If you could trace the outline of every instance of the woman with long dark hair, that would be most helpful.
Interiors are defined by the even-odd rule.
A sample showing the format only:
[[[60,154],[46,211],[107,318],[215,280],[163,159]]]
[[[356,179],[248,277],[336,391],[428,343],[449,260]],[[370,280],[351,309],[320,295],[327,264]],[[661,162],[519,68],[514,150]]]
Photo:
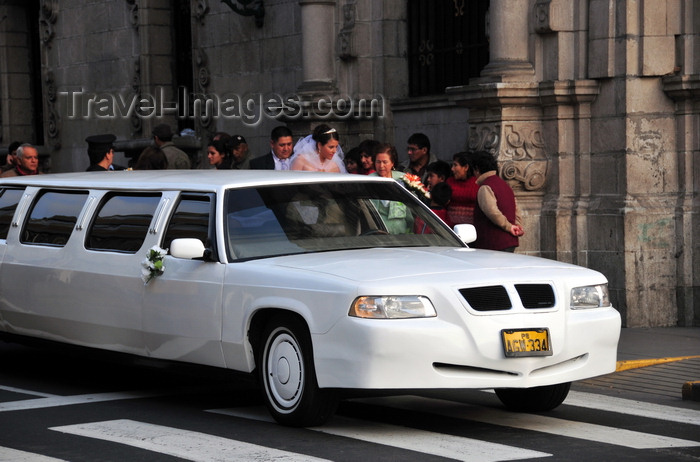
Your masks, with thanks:
[[[345,172],[345,168],[342,160],[337,154],[339,147],[339,136],[336,129],[324,124],[316,126],[311,136],[300,140],[294,148],[295,157],[291,166],[291,170],[319,171],[324,172]]]
[[[209,163],[217,169],[231,169],[233,159],[229,149],[230,144],[227,139],[220,138],[215,140],[210,141],[207,150],[207,156]]]
[[[448,215],[451,221],[455,224],[473,224],[474,209],[476,206],[478,186],[476,183],[476,178],[470,168],[469,163],[469,153],[465,152],[461,152],[454,155],[451,169],[452,175],[446,181],[452,190],[452,197],[447,209]]]

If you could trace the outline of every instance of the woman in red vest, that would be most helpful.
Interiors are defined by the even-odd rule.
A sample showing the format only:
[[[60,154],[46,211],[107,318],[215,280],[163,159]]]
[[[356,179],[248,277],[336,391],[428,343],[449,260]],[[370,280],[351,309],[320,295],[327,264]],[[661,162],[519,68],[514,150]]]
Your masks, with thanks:
[[[452,188],[452,195],[451,200],[447,208],[447,213],[451,221],[455,224],[472,224],[474,212],[476,204],[478,185],[476,183],[476,178],[469,165],[468,160],[468,153],[464,152],[460,152],[453,156],[453,162],[451,168],[452,176],[446,179],[446,183]]]
[[[513,252],[519,244],[519,237],[524,234],[519,217],[514,193],[510,186],[502,179],[498,175],[496,159],[489,152],[479,151],[468,157],[472,170],[477,177],[476,183],[479,187],[477,194],[477,206],[474,211],[474,223],[477,233],[477,240],[471,245],[477,248]]]

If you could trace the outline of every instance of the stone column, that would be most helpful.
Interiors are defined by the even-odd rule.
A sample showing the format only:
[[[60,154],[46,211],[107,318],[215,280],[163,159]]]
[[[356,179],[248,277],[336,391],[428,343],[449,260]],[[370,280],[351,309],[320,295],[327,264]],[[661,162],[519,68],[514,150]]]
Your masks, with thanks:
[[[347,122],[336,120],[332,117],[326,117],[325,114],[332,113],[338,94],[335,66],[335,55],[336,33],[335,18],[336,0],[299,0],[301,11],[302,53],[302,71],[303,82],[298,88],[298,94],[305,116],[291,119],[285,121],[288,127],[298,136],[303,136],[312,132],[315,126],[321,123],[328,123],[338,130],[342,144],[347,132]]]
[[[335,92],[334,52],[335,40],[335,0],[300,0],[301,12],[303,82],[299,89],[302,93]]]
[[[30,28],[27,24],[27,7],[4,3],[0,8],[0,31],[3,39],[0,43],[0,91],[0,138],[5,146],[14,140],[25,140],[33,143],[40,138],[36,132],[32,119],[34,103],[33,98],[41,98],[41,95],[32,95],[33,73],[38,72],[39,62],[31,62],[32,53],[27,45],[30,41],[28,37]],[[46,15],[46,24],[43,29],[42,52],[48,62],[50,50],[49,46],[54,37],[53,28],[56,12]],[[45,69],[42,81],[44,91],[48,91],[48,83],[54,84],[53,78]],[[46,130],[49,140],[48,145],[54,145],[53,134],[59,134],[56,127],[56,133]],[[48,119],[41,122],[48,126]],[[54,17],[53,22],[49,21],[48,17]],[[47,116],[51,114],[51,107],[47,112]]]
[[[700,188],[700,173],[698,152],[700,148],[700,135],[697,128],[700,124],[700,74],[667,76],[663,78],[663,88],[665,93],[674,100],[676,107],[677,154],[679,165],[679,183],[674,216],[676,223],[674,241],[680,244],[674,255],[676,270],[675,290],[678,321],[678,326],[700,326],[700,203],[697,199],[697,192]]]
[[[487,80],[510,81],[530,81],[534,79],[534,70],[528,55],[528,21],[530,17],[529,8],[529,0],[491,0],[488,14],[489,52],[489,62],[480,75]]]

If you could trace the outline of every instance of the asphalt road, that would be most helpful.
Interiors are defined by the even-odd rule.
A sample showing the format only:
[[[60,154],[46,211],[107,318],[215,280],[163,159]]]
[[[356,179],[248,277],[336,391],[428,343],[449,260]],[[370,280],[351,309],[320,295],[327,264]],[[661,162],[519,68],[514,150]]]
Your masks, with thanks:
[[[482,461],[535,460],[559,461],[624,460],[644,461],[700,459],[700,402],[672,401],[641,393],[627,399],[584,384],[576,384],[564,404],[548,414],[518,414],[505,411],[493,393],[486,391],[435,392],[419,396],[359,398],[343,401],[336,416],[326,426],[314,428],[287,428],[272,422],[261,401],[255,383],[242,377],[223,375],[206,368],[171,368],[137,365],[114,360],[111,356],[0,343],[0,462],[111,461],[300,461],[321,460],[344,461],[434,461],[457,460]]]

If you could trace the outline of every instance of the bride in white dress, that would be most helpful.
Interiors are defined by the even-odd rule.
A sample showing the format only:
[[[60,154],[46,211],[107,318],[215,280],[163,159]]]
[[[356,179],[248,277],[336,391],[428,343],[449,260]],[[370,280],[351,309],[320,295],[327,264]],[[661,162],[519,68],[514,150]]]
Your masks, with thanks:
[[[343,161],[343,152],[339,145],[339,136],[335,128],[332,128],[325,124],[317,125],[312,134],[300,140],[294,147],[294,160],[291,166],[291,170],[317,171],[326,172],[346,173]]]

